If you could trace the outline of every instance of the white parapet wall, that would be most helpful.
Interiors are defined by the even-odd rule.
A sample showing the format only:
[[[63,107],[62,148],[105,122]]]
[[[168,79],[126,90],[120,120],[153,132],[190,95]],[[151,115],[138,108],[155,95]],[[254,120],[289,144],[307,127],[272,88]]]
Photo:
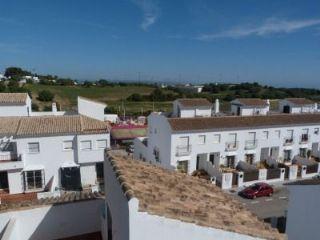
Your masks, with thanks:
[[[78,113],[84,115],[104,122],[105,118],[104,110],[107,106],[106,104],[98,102],[85,98],[79,96],[78,99]]]
[[[104,203],[104,199],[97,199],[93,200],[81,201],[76,202],[61,204],[44,206],[40,206],[23,210],[17,210],[0,213],[0,233],[4,234],[6,238],[5,240],[32,240],[55,239],[63,238],[101,231],[101,210]]]

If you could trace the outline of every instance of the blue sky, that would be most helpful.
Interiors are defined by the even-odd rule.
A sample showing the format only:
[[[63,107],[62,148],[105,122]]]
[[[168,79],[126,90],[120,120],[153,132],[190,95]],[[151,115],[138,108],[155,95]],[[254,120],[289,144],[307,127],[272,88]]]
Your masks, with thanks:
[[[128,79],[137,80],[139,71],[141,79],[159,82],[167,81],[206,82],[224,81],[228,82],[253,81],[280,86],[319,87],[320,77],[320,1],[282,0],[236,0],[232,1],[196,0],[58,0],[51,1],[34,0],[12,0],[0,2],[0,71],[9,66],[18,66],[39,72],[80,79],[92,79],[107,78],[117,80]]]

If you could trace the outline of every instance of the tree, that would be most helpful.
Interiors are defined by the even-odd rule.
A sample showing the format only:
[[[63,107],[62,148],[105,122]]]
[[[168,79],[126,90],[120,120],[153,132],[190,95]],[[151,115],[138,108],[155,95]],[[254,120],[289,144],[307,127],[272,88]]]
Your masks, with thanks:
[[[5,70],[5,74],[3,74],[7,77],[11,77],[15,76],[19,77],[29,75],[30,75],[32,74],[28,71],[26,71],[18,67],[9,67]]]
[[[1,82],[0,83],[0,92],[5,92],[6,88],[6,86],[3,81]]]
[[[143,96],[142,95],[138,93],[135,93],[131,95],[126,99],[129,101],[135,101],[136,102],[143,101]]]
[[[39,92],[38,95],[38,100],[40,101],[49,102],[47,101],[52,101],[54,97],[54,94],[48,90],[43,90]]]

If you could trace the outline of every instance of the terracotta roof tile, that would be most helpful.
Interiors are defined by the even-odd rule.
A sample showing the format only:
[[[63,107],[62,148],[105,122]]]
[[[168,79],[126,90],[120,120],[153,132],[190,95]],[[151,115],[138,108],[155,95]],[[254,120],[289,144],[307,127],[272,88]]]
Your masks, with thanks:
[[[239,99],[235,99],[237,100],[242,104],[248,106],[266,106],[268,105],[267,100],[265,100],[257,98],[237,98]]]
[[[113,167],[118,179],[122,185],[122,189],[128,200],[135,196],[139,201],[139,211],[168,218],[175,219],[199,225],[252,236],[267,239],[283,239],[283,235],[280,234],[269,225],[261,221],[254,215],[243,207],[241,203],[237,202],[232,196],[226,194],[208,181],[173,171],[166,170],[143,162],[115,155],[115,153],[107,152],[107,157]]]
[[[284,100],[286,100],[294,104],[295,105],[308,105],[313,104],[315,103],[311,100],[304,98],[287,98]]]
[[[27,93],[0,93],[0,104],[24,104],[26,101],[27,97]]]
[[[265,127],[288,126],[312,124],[320,124],[320,114],[277,114],[279,115],[257,116],[230,116],[216,117],[194,118],[168,118],[168,121],[171,127],[172,131],[207,130],[239,129],[244,128]]]
[[[211,107],[212,105],[213,104],[206,99],[204,98],[192,98],[188,99],[186,98],[184,99],[177,99],[178,102],[184,107]]]
[[[108,124],[104,122],[97,120],[81,115],[72,115],[68,116],[43,116],[21,117],[0,117],[0,135],[5,136],[11,135],[17,137],[27,137],[49,135],[71,134],[75,134],[104,133],[109,132]]]

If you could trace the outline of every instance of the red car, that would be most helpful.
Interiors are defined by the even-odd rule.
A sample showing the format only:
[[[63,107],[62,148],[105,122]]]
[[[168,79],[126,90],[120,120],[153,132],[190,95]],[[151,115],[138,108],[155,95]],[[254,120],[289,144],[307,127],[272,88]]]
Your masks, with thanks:
[[[255,199],[256,197],[271,196],[272,196],[273,192],[273,188],[269,185],[265,183],[256,183],[244,189],[238,193],[239,195],[240,196],[251,199]]]

